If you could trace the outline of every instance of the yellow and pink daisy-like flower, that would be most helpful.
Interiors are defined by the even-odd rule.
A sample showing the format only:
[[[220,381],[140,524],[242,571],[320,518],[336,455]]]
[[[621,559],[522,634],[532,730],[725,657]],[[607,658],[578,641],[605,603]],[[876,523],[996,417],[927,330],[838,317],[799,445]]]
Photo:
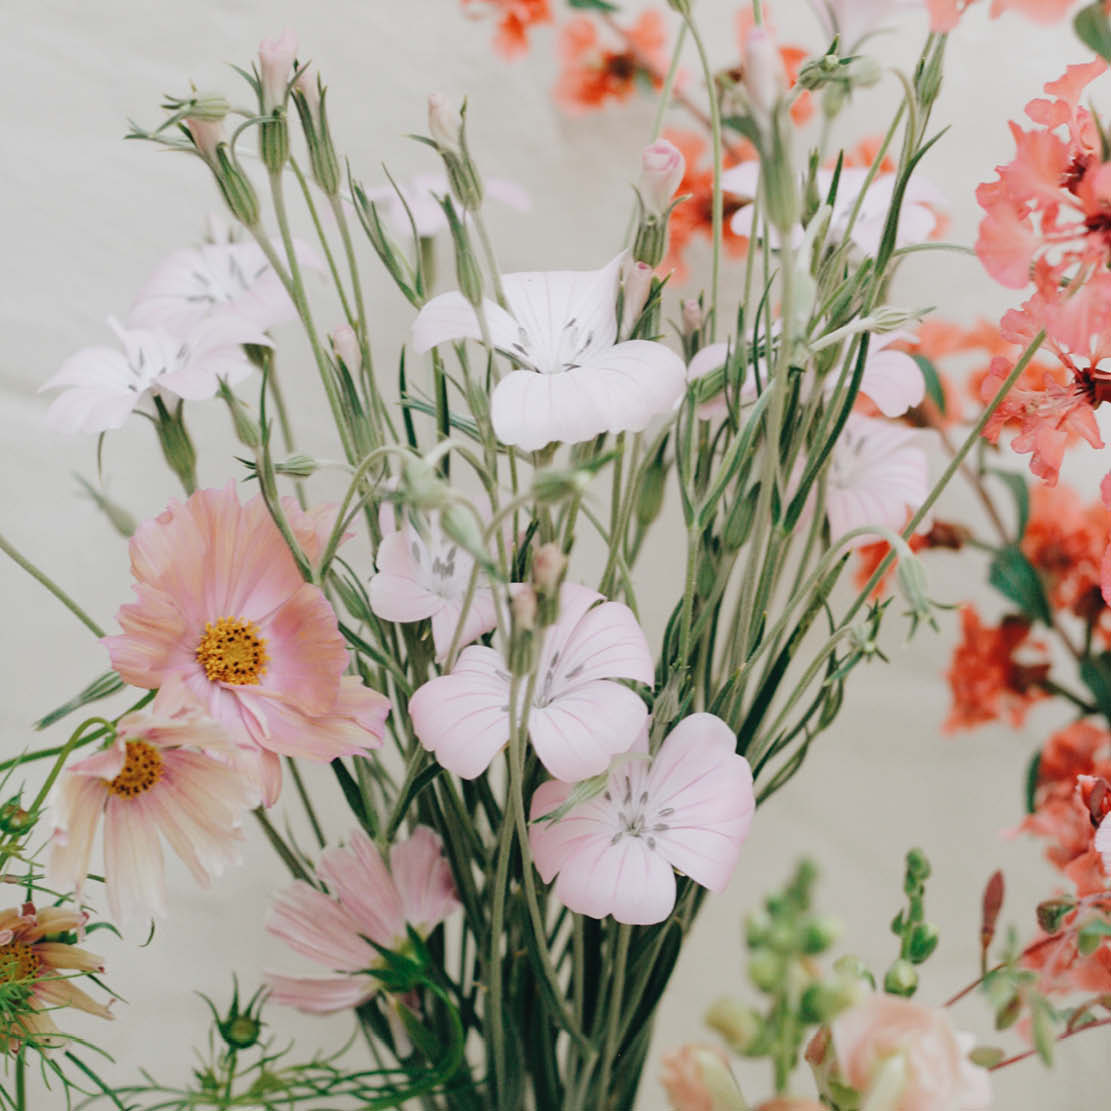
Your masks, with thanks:
[[[4,986],[6,1000],[4,1029],[0,1029],[0,1049],[14,1051],[27,1042],[44,1049],[60,1043],[60,1032],[51,1015],[60,1007],[72,1007],[103,1018],[113,1018],[108,1006],[98,1002],[75,984],[76,976],[85,973],[102,973],[105,967],[101,958],[67,942],[64,937],[84,926],[88,917],[84,912],[60,907],[37,908],[30,902],[0,911],[0,983]],[[14,1002],[21,989],[24,993],[21,1006]]]
[[[280,755],[324,762],[379,746],[389,708],[388,700],[345,672],[349,659],[334,611],[319,588],[305,581],[260,496],[241,505],[231,482],[222,490],[202,490],[183,503],[174,502],[158,517],[143,524],[129,541],[137,602],[120,608],[121,635],[104,638],[114,667],[127,683],[152,690],[177,678],[240,745],[254,749],[260,759],[264,801],[270,806],[280,790]],[[283,505],[296,539],[311,562],[321,555],[328,529],[324,515],[303,513],[290,501]]]
[[[66,768],[52,798],[54,830],[47,867],[50,882],[62,889],[81,889],[88,873],[97,827],[103,824],[104,874],[110,911],[117,922],[130,922],[151,914],[166,915],[166,903],[162,840],[181,858],[200,885],[205,887],[238,857],[241,815],[258,801],[256,789],[235,761],[236,750],[222,727],[204,714],[178,682],[162,688],[151,712],[137,711],[120,720],[114,745]]]

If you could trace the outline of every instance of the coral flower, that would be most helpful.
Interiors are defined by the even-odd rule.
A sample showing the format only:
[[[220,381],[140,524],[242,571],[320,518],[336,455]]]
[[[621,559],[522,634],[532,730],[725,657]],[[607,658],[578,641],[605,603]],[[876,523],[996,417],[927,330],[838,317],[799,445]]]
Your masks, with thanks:
[[[724,1053],[716,1047],[705,1045],[686,1045],[662,1058],[661,1082],[667,1094],[673,1111],[745,1111],[746,1106]]]
[[[635,752],[612,763],[606,789],[554,821],[537,821],[566,802],[574,787],[554,780],[541,784],[532,798],[530,840],[537,869],[547,884],[555,879],[554,896],[572,911],[600,919],[608,915],[627,924],[650,924],[663,921],[673,909],[676,895],[675,869],[712,891],[722,891],[731,878],[755,808],[750,766],[735,750],[736,736],[720,718],[700,712],[683,719],[666,738],[654,758],[648,761],[646,736],[643,732]]]
[[[600,40],[598,25],[587,16],[570,19],[562,28],[559,42],[562,70],[554,91],[555,100],[569,113],[578,114],[600,107],[608,100],[627,101],[636,89],[638,77],[645,76],[656,87],[660,88],[667,65],[665,25],[659,12],[648,9],[627,30],[609,24],[624,40],[618,48],[606,48]]]
[[[499,21],[495,40],[495,47],[505,58],[516,59],[528,51],[528,29],[538,24],[553,22],[549,0],[463,0],[464,14],[481,17],[480,6],[486,6]]]
[[[886,1100],[875,1099],[875,1105],[902,1111],[981,1111],[992,1104],[988,1071],[972,1064],[968,1056],[975,1044],[975,1036],[954,1030],[946,1012],[877,992],[837,1017],[831,1025],[832,1042],[841,1079],[863,1096],[885,1094]]]
[[[381,984],[368,970],[380,966],[383,958],[370,942],[398,952],[408,944],[407,926],[425,935],[460,907],[439,836],[428,827],[418,827],[409,839],[391,846],[388,869],[372,840],[360,829],[352,833],[345,848],[332,848],[323,853],[317,872],[330,891],[330,895],[299,880],[276,897],[265,928],[306,958],[327,967],[333,975],[325,977],[297,977],[271,973],[267,975],[273,1001],[316,1014],[352,1008],[372,997]]]
[[[880,525],[898,532],[905,526],[908,511],[913,512],[925,502],[929,487],[927,460],[924,451],[916,445],[917,432],[879,419],[851,414],[833,449],[827,476],[826,509],[832,542],[859,528]],[[871,542],[863,534],[848,543],[850,547],[859,547]]]
[[[503,280],[507,309],[487,299],[482,305],[492,344],[522,367],[505,375],[495,388],[490,401],[490,417],[497,436],[503,442],[533,451],[553,442],[579,443],[606,432],[642,431],[655,416],[668,412],[682,395],[686,378],[682,359],[662,343],[643,340],[616,342],[618,327],[616,304],[623,253],[599,271],[581,272],[567,271],[507,274]],[[413,346],[420,353],[451,340],[483,338],[480,322],[472,305],[457,291],[434,297],[421,309],[412,328]]]
[[[58,1008],[72,1007],[106,1019],[113,1018],[107,1005],[98,1003],[75,983],[75,973],[104,973],[103,959],[67,942],[66,936],[83,928],[89,917],[83,912],[57,907],[37,908],[29,902],[20,907],[0,910],[0,981],[5,989],[5,1012],[9,1019],[8,1027],[0,1032],[0,1049],[15,1051],[25,1041],[42,1048],[64,1044],[64,1037],[52,1019]],[[15,993],[22,989],[24,1001],[22,1007],[15,1005]]]
[[[954,702],[943,728],[949,732],[1007,718],[1015,727],[1022,723],[1031,704],[1047,695],[1041,685],[1049,675],[1049,664],[1043,643],[1029,641],[1030,623],[1021,617],[1005,617],[998,627],[984,626],[972,605],[967,605],[961,610],[962,640],[955,650],[948,676]],[[1021,662],[1015,657],[1024,648],[1028,654],[1028,662]]]
[[[370,580],[368,591],[371,608],[375,614],[389,621],[408,622],[430,619],[437,660],[447,657],[462,612],[475,562],[473,557],[445,534],[437,521],[422,521],[422,532],[407,518],[396,528],[393,514],[383,514],[383,537],[376,556],[377,572]],[[494,594],[488,585],[481,584],[475,587],[458,643],[465,646],[496,626]]]
[[[47,868],[49,882],[62,890],[81,889],[88,873],[96,829],[103,822],[104,870],[109,906],[116,923],[133,922],[151,915],[166,916],[165,879],[160,840],[165,840],[204,888],[230,863],[238,861],[242,814],[258,801],[254,787],[230,758],[235,754],[224,729],[203,714],[179,682],[172,681],[162,688],[150,712],[138,710],[120,720],[113,746],[68,766],[57,784],[52,801],[54,828]]]
[[[48,423],[63,433],[98,433],[122,427],[128,417],[147,396],[166,394],[172,399],[205,400],[214,396],[222,379],[232,386],[248,376],[253,368],[242,347],[246,344],[270,346],[271,341],[250,318],[233,315],[203,317],[182,334],[173,334],[163,328],[151,329],[122,328],[115,320],[108,320],[121,349],[104,346],[86,348],[69,357],[40,390],[63,389],[46,414]]]
[[[647,641],[631,610],[575,583],[561,586],[559,618],[547,631],[536,671],[538,678],[528,718],[528,732],[538,757],[551,774],[564,781],[578,781],[605,771],[613,755],[627,751],[635,742],[647,717],[647,707],[635,692],[613,680],[626,679],[650,685],[655,677]],[[408,705],[415,733],[440,764],[464,778],[474,778],[483,772],[510,737],[509,700],[511,681],[508,665],[500,653],[488,647],[472,646],[464,650],[451,674],[430,680],[414,693]]]
[[[280,780],[279,755],[325,761],[379,746],[389,706],[385,697],[363,686],[357,677],[343,675],[349,660],[334,612],[320,589],[305,582],[260,496],[241,506],[231,482],[222,490],[202,490],[140,526],[129,542],[137,602],[120,608],[121,635],[104,638],[114,667],[129,684],[153,690],[178,677],[236,742],[260,751],[267,805],[276,798]],[[299,513],[291,500],[282,504],[295,534],[310,561],[319,556],[327,530],[323,517]]]

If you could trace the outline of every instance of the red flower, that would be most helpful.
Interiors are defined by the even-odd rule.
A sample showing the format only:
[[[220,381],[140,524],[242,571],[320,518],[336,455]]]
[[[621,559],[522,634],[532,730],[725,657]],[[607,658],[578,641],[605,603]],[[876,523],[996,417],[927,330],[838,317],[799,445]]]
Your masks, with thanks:
[[[598,25],[589,17],[577,17],[565,24],[561,31],[559,47],[563,68],[554,91],[555,98],[569,113],[578,114],[602,106],[609,100],[624,101],[630,98],[636,87],[638,77],[645,78],[658,88],[663,85],[662,76],[668,64],[663,20],[659,12],[646,10],[624,34],[625,41],[616,49],[606,47],[601,44]]]
[[[966,605],[961,611],[962,639],[955,651],[948,677],[954,701],[943,729],[950,732],[1006,718],[1015,726],[1021,724],[1031,704],[1047,696],[1039,685],[1048,676],[1049,666],[1045,646],[1039,642],[1027,642],[1031,624],[1023,618],[1008,615],[998,627],[984,626],[972,605]],[[1031,662],[1025,663],[1016,660],[1016,654],[1023,647],[1032,653]]]
[[[495,49],[506,58],[515,59],[528,51],[528,31],[533,25],[553,22],[549,0],[462,0],[465,14],[481,18],[482,12],[475,9],[484,4],[499,20],[495,41]]]

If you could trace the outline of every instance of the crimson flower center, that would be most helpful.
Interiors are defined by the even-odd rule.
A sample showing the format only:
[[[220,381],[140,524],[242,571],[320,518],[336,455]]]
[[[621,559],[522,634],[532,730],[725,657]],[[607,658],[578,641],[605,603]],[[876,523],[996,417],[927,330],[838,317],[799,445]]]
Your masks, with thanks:
[[[265,672],[268,661],[265,639],[260,636],[253,622],[225,616],[215,622],[208,622],[195,654],[209,680],[237,685],[255,685]]]

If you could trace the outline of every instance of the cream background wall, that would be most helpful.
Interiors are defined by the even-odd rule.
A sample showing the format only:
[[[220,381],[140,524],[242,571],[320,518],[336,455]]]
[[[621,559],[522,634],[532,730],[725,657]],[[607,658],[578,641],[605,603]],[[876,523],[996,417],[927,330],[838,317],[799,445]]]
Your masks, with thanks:
[[[0,529],[58,579],[106,626],[129,591],[125,545],[78,494],[73,472],[94,475],[94,442],[57,440],[42,425],[45,401],[34,392],[70,351],[106,339],[105,316],[124,312],[146,272],[166,251],[194,240],[218,199],[198,164],[120,141],[128,117],[154,122],[163,92],[236,87],[225,62],[247,62],[261,37],[290,25],[329,83],[335,131],[363,180],[377,182],[382,161],[401,176],[430,168],[427,154],[402,134],[423,129],[424,98],[433,87],[470,98],[473,144],[485,171],[520,181],[534,198],[531,217],[494,211],[494,230],[505,269],[595,266],[610,256],[622,233],[639,149],[650,131],[653,108],[645,100],[572,121],[551,104],[554,33],[541,28],[528,61],[509,66],[491,54],[491,27],[462,20],[457,0],[327,0],[316,3],[192,0],[190,4],[7,0],[0,8],[3,285],[0,294]],[[822,903],[847,923],[846,942],[882,970],[894,952],[885,924],[898,906],[902,851],[917,842],[935,862],[928,909],[943,929],[930,980],[939,999],[974,975],[979,892],[990,870],[1005,865],[1011,887],[1007,921],[1049,891],[1052,880],[1034,843],[1004,841],[999,832],[1019,818],[1022,769],[1030,752],[1058,722],[1053,708],[1034,714],[1023,733],[988,729],[952,740],[940,734],[948,697],[943,678],[956,622],[950,614],[939,637],[924,633],[907,646],[898,618],[888,623],[892,662],[857,675],[841,717],[815,748],[802,775],[760,812],[729,892],[710,903],[691,938],[659,1018],[652,1067],[639,1104],[648,1111],[666,1106],[654,1078],[661,1050],[702,1036],[700,1015],[716,994],[745,992],[739,940],[740,918],[805,853],[822,865]],[[171,865],[173,915],[146,949],[104,940],[113,985],[129,1001],[110,1028],[75,1021],[72,1029],[95,1035],[120,1061],[103,1073],[121,1084],[142,1065],[173,1081],[186,1075],[204,1028],[204,1009],[193,990],[223,998],[232,968],[246,985],[287,958],[259,927],[269,894],[285,877],[267,849],[253,836],[243,866],[206,894]],[[1012,16],[990,25],[978,4],[951,42],[947,82],[935,119],[954,125],[928,162],[927,173],[952,197],[952,238],[971,242],[976,222],[972,190],[1011,149],[1004,121],[1081,52],[1066,28],[1046,31]],[[7,562],[0,562],[0,749],[5,756],[33,741],[27,724],[105,668],[105,654],[58,605]],[[1090,1093],[1108,1090],[1109,1043],[1091,1035],[1064,1046],[1052,1078],[1033,1063],[998,1075],[996,1107],[1025,1111],[1092,1106]],[[958,321],[1001,310],[1008,300],[964,257],[935,255],[910,268],[897,293],[904,304],[931,304]],[[147,428],[137,421],[107,443],[104,465],[111,493],[141,518],[158,512],[172,491]],[[322,455],[336,454],[309,361],[290,330],[282,355],[300,443]],[[930,559],[932,593],[942,601],[980,597],[989,616],[1000,612],[973,557]],[[374,274],[369,283],[379,361],[391,365],[411,315],[396,292]],[[716,66],[736,57],[733,2],[698,0]],[[211,484],[226,474],[226,417],[214,408],[194,417],[199,441],[212,446],[200,476]],[[275,1032],[324,1046],[347,1035],[347,1021],[315,1021],[271,1010]],[[820,46],[816,25],[802,0],[781,1],[777,15],[785,39]],[[860,102],[859,127],[840,136],[847,141],[875,129],[898,94],[892,78]],[[664,550],[649,569],[661,599],[678,591],[679,552]],[[960,1020],[993,1042],[987,1010],[974,1002],[961,1009]],[[958,519],[976,512],[965,491],[952,492],[945,513]],[[758,1098],[768,1077],[744,1068],[749,1094]],[[1090,454],[1079,471],[1092,486],[1102,468]],[[727,267],[723,288],[735,298],[739,278]],[[62,1106],[57,1093],[39,1095],[43,1111]],[[917,40],[923,19],[913,12],[907,19]]]

